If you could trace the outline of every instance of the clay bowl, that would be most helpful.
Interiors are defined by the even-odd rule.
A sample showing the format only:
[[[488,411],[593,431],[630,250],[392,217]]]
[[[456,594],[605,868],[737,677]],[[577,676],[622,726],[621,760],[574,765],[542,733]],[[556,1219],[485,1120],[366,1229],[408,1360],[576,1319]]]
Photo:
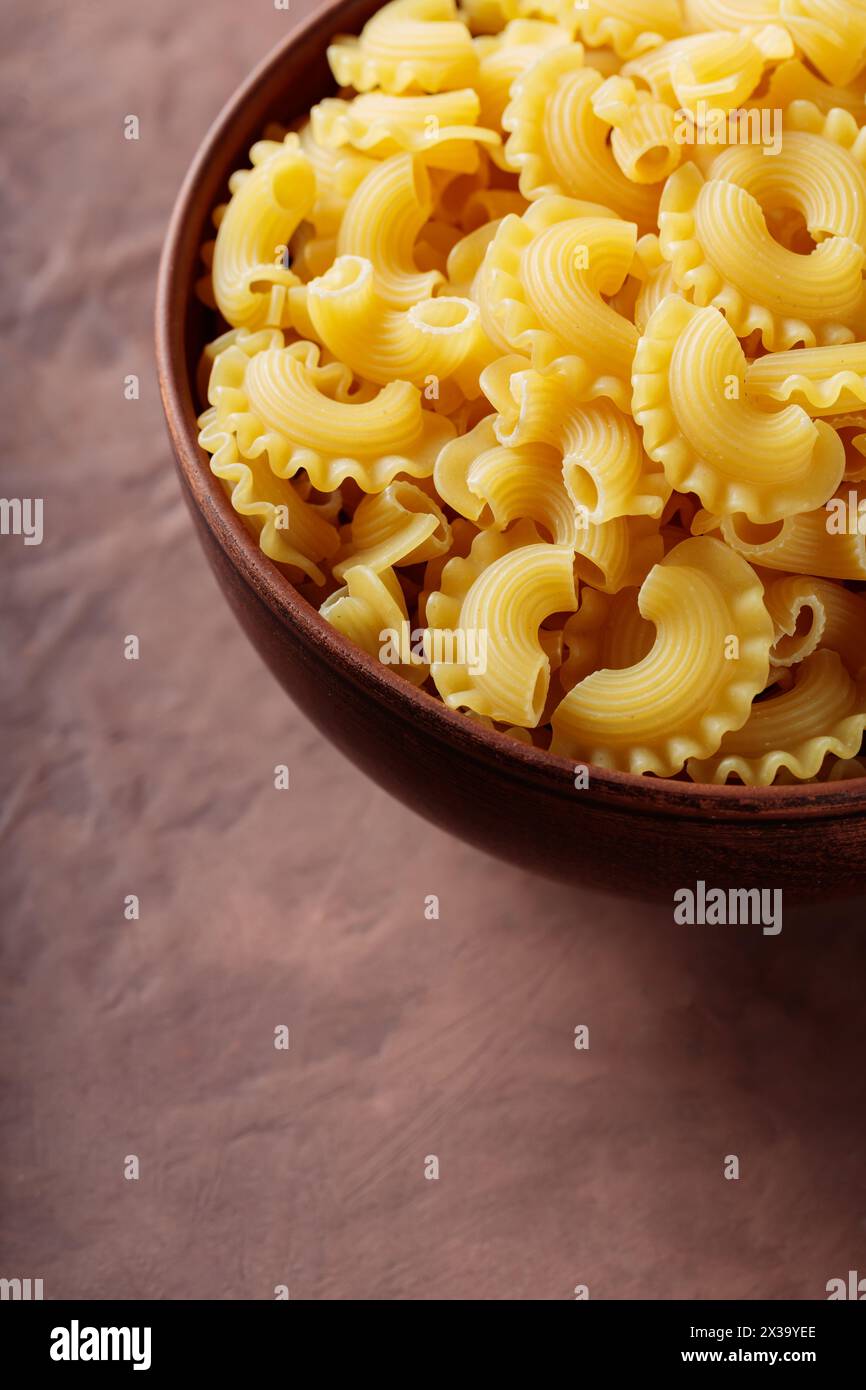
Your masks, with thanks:
[[[337,31],[357,32],[377,6],[376,0],[326,3],[263,62],[228,103],[203,141],[174,208],[161,263],[156,309],[156,346],[162,398],[183,488],[201,541],[220,586],[248,636],[296,703],[327,737],[372,778],[430,821],[506,860],[566,881],[671,902],[674,889],[696,885],[782,888],[786,902],[866,892],[866,781],[753,790],[734,786],[708,787],[591,770],[589,788],[576,790],[571,763],[480,728],[361,653],[317,615],[249,537],[196,443],[196,368],[203,345],[216,334],[215,323],[193,294],[212,209],[224,196],[231,171],[247,164],[247,150],[272,119],[287,123],[334,89],[325,60],[326,45]]]

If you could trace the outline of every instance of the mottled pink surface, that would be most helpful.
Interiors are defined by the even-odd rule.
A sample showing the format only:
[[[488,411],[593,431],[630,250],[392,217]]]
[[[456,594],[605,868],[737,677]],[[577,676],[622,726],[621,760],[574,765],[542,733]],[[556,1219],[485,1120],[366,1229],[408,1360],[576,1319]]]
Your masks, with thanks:
[[[306,9],[232,0],[14,4],[6,8],[0,44],[4,116],[17,125],[4,153],[3,188],[17,231],[4,256],[5,495],[44,496],[46,536],[41,548],[1,537],[8,742],[4,760],[3,1179],[2,1276],[43,1277],[47,1297],[269,1298],[285,1282],[293,1298],[566,1299],[584,1282],[594,1298],[822,1297],[827,1279],[866,1267],[863,903],[786,916],[782,936],[765,939],[755,927],[675,927],[671,912],[563,889],[482,857],[392,802],[322,740],[288,702],[237,629],[196,547],[171,465],[153,369],[150,319],[157,254],[174,194],[207,124],[244,74]],[[125,114],[141,116],[141,142],[122,140]],[[123,401],[125,374],[141,375],[141,401]],[[291,791],[274,791],[273,765],[291,766]],[[124,921],[123,898],[140,894],[141,921]],[[140,636],[141,660],[123,660],[123,637]],[[740,1156],[741,1180],[724,1181],[725,1154]],[[123,1180],[125,1155],[139,1155],[140,1181]],[[441,920],[425,921],[424,897],[440,895]],[[573,1049],[575,1025],[590,1026],[590,1051]],[[276,1025],[291,1027],[291,1050],[274,1051]],[[423,1178],[428,1154],[440,1159],[439,1182]]]

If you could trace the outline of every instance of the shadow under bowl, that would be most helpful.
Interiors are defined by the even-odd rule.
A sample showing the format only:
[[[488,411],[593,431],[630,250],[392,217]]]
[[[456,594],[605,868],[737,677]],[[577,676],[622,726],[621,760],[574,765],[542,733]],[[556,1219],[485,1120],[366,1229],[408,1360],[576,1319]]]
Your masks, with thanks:
[[[674,890],[703,880],[709,887],[782,888],[790,901],[849,896],[866,891],[866,779],[830,784],[750,789],[737,786],[710,787],[590,769],[589,787],[576,790],[573,764],[483,728],[407,683],[345,640],[303,599],[247,532],[197,444],[196,371],[203,347],[215,334],[213,317],[194,294],[213,208],[226,196],[228,176],[248,163],[247,152],[271,120],[287,124],[334,89],[324,52],[336,32],[358,32],[378,0],[335,0],[291,33],[231,98],[205,138],[177,199],[164,247],[156,301],[156,350],[161,393],[179,473],[199,538],[225,596],[254,645],[293,699],[326,736],[373,779],[424,817],[507,861],[574,884],[669,902]]]

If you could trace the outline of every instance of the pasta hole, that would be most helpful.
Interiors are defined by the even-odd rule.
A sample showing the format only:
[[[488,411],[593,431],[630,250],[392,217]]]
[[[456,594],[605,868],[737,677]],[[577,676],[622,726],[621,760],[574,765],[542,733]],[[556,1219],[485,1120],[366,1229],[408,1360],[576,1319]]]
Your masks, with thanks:
[[[805,605],[799,609],[796,617],[794,633],[782,636],[775,644],[775,657],[779,662],[793,658],[801,649],[805,640],[812,631],[815,625],[815,615],[811,606]]]
[[[409,309],[409,319],[418,326],[433,332],[448,332],[463,328],[477,317],[478,312],[476,306],[470,301],[452,297],[442,297],[421,302]]]
[[[663,174],[667,168],[670,158],[670,151],[663,144],[648,148],[637,160],[635,166],[635,174],[650,182],[654,181],[653,176]]]
[[[758,547],[770,544],[780,536],[784,526],[784,522],[780,521],[764,524],[754,523],[741,513],[731,519],[731,526],[737,538],[744,544]]]

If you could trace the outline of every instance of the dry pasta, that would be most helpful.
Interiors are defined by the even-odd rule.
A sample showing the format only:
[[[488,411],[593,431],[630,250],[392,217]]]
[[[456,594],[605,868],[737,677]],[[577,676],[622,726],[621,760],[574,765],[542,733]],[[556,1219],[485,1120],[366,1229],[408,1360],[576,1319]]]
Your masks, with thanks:
[[[202,297],[220,319],[201,366],[200,442],[234,509],[266,555],[348,642],[480,726],[569,760],[628,774],[762,785],[866,778],[866,8],[848,0],[461,0],[391,0],[354,36],[334,36],[327,54],[338,89],[289,130],[268,128],[230,182],[203,253]]]

